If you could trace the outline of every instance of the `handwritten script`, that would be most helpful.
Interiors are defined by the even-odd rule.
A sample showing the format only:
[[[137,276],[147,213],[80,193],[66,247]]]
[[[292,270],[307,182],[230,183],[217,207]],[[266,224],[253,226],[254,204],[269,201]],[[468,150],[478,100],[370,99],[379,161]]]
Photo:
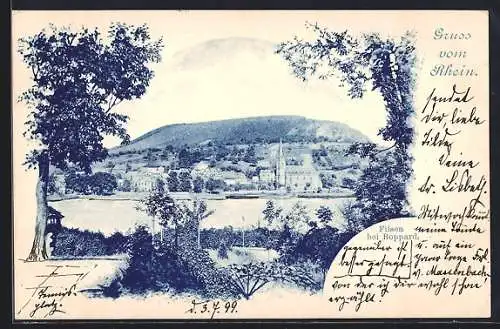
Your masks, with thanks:
[[[419,203],[414,205],[414,218],[393,220],[380,223],[366,230],[343,248],[332,265],[332,276],[325,287],[329,302],[339,311],[351,310],[361,312],[372,305],[383,303],[389,296],[396,293],[410,298],[414,295],[439,296],[448,295],[450,303],[457,298],[467,298],[480,290],[489,292],[490,270],[489,220],[490,214],[488,175],[488,127],[486,121],[487,107],[478,100],[484,91],[474,87],[478,75],[476,68],[471,75],[464,75],[450,83],[443,79],[444,74],[436,74],[440,67],[456,66],[457,62],[471,53],[464,50],[445,49],[439,52],[439,63],[429,72],[433,79],[441,79],[435,86],[425,87],[425,100],[417,110],[417,126],[419,133],[415,144],[421,151],[420,165],[427,170],[420,170],[415,177],[414,188]],[[437,29],[433,37],[436,42],[446,42],[443,29]],[[464,41],[474,38],[468,34]]]
[[[69,265],[46,265],[47,272],[34,276],[41,280],[33,286],[26,287],[25,289],[30,291],[29,297],[23,304],[17,314],[27,312],[30,318],[46,318],[61,313],[65,313],[64,308],[64,303],[66,299],[76,296],[79,292],[78,288],[78,284],[90,271],[88,267],[75,266]]]
[[[191,303],[190,308],[185,313],[192,314],[197,314],[206,315],[213,319],[215,315],[223,313],[224,314],[237,313],[238,302],[237,300],[231,301],[223,301],[215,300],[209,301],[211,300],[199,301],[193,299]]]

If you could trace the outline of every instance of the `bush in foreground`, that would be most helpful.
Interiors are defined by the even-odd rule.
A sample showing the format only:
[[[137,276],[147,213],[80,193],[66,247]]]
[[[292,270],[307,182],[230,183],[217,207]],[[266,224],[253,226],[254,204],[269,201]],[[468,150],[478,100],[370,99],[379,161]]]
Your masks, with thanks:
[[[164,244],[154,248],[152,242],[152,236],[145,227],[141,226],[131,235],[128,249],[129,259],[129,266],[123,271],[122,276],[103,289],[103,295],[110,297],[114,297],[122,293],[143,294],[156,291],[187,292],[193,293],[202,297],[213,298],[231,298],[237,295],[230,285],[229,275],[223,270],[215,268],[215,264],[206,251],[199,249],[194,245],[176,250],[169,245]]]

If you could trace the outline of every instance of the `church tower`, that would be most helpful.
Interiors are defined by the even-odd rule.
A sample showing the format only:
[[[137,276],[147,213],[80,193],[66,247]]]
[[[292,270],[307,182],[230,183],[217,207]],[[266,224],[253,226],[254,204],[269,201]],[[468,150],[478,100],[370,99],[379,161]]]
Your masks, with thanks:
[[[277,188],[282,187],[284,187],[286,183],[285,171],[286,167],[286,163],[285,158],[283,152],[283,148],[282,141],[280,138],[279,148],[276,161],[276,186]]]

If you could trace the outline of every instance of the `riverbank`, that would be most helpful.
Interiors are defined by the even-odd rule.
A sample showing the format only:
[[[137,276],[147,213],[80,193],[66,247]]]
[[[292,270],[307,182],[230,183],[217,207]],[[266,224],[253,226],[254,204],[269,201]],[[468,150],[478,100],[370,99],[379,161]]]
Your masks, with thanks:
[[[354,196],[352,192],[322,193],[284,193],[268,191],[259,191],[253,192],[243,191],[241,192],[224,192],[215,194],[207,193],[170,192],[171,198],[178,200],[191,200],[195,199],[214,200],[237,199],[283,199],[294,198],[317,199],[326,199],[349,198]],[[148,193],[146,192],[117,192],[116,194],[110,195],[79,195],[75,194],[61,195],[54,195],[48,196],[48,201],[53,202],[76,199],[91,200],[127,200],[138,201],[146,197]]]

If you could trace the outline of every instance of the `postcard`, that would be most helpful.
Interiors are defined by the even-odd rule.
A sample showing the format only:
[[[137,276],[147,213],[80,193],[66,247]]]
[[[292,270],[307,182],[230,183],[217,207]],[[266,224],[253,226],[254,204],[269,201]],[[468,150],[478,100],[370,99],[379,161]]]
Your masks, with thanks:
[[[491,316],[488,11],[153,11],[14,11],[12,20],[13,110],[13,317],[17,320],[106,319],[199,319],[487,318]]]

